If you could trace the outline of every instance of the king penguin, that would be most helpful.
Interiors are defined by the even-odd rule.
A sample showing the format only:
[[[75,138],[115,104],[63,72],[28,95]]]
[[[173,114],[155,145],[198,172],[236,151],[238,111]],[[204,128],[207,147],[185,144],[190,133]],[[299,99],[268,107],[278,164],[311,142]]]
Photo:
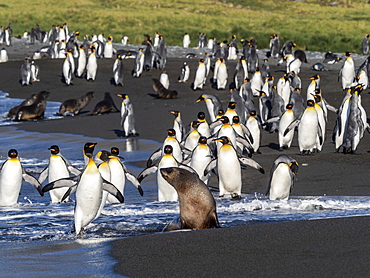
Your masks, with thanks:
[[[188,48],[189,47],[191,42],[190,37],[191,36],[187,33],[185,33],[183,39],[183,46],[184,48]]]
[[[97,62],[97,58],[95,52],[96,51],[94,47],[91,48],[91,53],[90,53],[88,58],[86,67],[87,75],[86,77],[87,81],[93,81],[95,80],[98,66]]]
[[[132,71],[132,76],[138,78],[140,77],[143,71],[144,67],[145,53],[144,55],[143,48],[139,48],[139,50],[135,58],[134,65],[134,67]]]
[[[217,90],[223,90],[226,88],[228,76],[227,69],[227,67],[224,59],[221,59],[217,70],[216,79],[216,84]]]
[[[264,173],[263,169],[257,162],[250,158],[246,157],[239,157],[235,149],[230,143],[229,137],[223,136],[214,140],[223,143],[217,155],[217,158],[212,160],[207,166],[204,175],[208,174],[211,170],[217,166],[217,170],[219,181],[219,194],[220,198],[223,198],[225,194],[231,194],[232,199],[237,200],[241,199],[242,180],[241,173],[241,164],[246,166],[250,166],[258,170],[262,173]]]
[[[22,86],[27,86],[31,84],[31,73],[30,62],[29,58],[25,58],[23,63],[21,67],[21,82]]]
[[[182,68],[181,66],[180,76],[178,78],[178,82],[181,83],[186,83],[188,81],[190,74],[190,68],[188,64],[186,63],[188,62],[184,62]]]
[[[204,101],[206,105],[208,113],[209,113],[210,120],[211,122],[215,122],[217,119],[218,112],[222,109],[222,105],[221,102],[217,96],[208,94],[202,94],[196,101],[197,103],[201,101]]]
[[[64,81],[66,85],[73,85],[72,82],[72,75],[73,71],[72,70],[72,66],[70,60],[68,59],[68,55],[72,55],[71,53],[67,53],[67,57],[64,59],[63,68],[63,75]]]
[[[204,61],[204,59],[200,59],[197,70],[196,71],[192,89],[195,90],[199,89],[203,89],[203,87],[205,82],[206,74],[206,69]]]
[[[293,110],[293,105],[289,103],[286,107],[286,110],[281,117],[279,123],[279,131],[278,135],[279,145],[279,150],[288,149],[290,149],[294,134],[294,129],[289,130],[289,132],[285,134],[285,131],[291,123],[295,120],[295,116]]]
[[[2,48],[0,52],[0,63],[3,63],[8,61],[8,56],[7,52],[5,48]]]
[[[369,50],[369,44],[368,40],[369,38],[369,34],[365,34],[364,38],[363,38],[361,46],[361,50],[363,55],[367,55],[367,54]]]
[[[121,193],[124,197],[125,182],[126,178],[137,188],[142,197],[144,193],[139,182],[135,176],[131,173],[120,159],[124,159],[119,156],[119,149],[116,147],[111,147],[111,155],[108,163],[111,175],[111,183],[115,185],[116,187]],[[117,203],[118,200],[113,196],[109,194],[107,198],[107,203]]]
[[[90,224],[93,220],[97,218],[102,201],[104,189],[113,195],[123,204],[124,199],[122,195],[114,185],[102,177],[96,164],[93,159],[93,152],[97,143],[91,143],[89,142],[84,145],[83,151],[86,162],[86,165],[80,176],[71,179],[60,179],[48,184],[43,189],[43,193],[61,186],[60,184],[69,181],[69,185],[63,185],[70,187],[65,196],[71,192],[73,188],[76,188],[76,200],[74,212],[74,231],[78,237],[83,233],[85,227]]]
[[[34,186],[38,191],[41,196],[43,196],[42,188],[37,179],[30,174],[26,173],[18,157],[18,152],[14,149],[10,149],[8,152],[8,158],[2,165],[0,171],[0,206],[11,206],[16,204],[18,200],[22,183],[23,179],[24,180]]]
[[[86,67],[86,60],[87,62],[85,50],[83,45],[80,45],[79,50],[79,55],[77,60],[77,64],[76,73],[75,72],[76,77],[81,78],[82,78]]]
[[[177,142],[182,142],[184,135],[185,137],[186,130],[185,132],[185,127],[181,118],[181,114],[180,111],[170,110],[172,111],[168,111],[175,116],[175,118],[173,122],[173,129],[175,130],[176,138],[179,141]]]
[[[135,122],[134,111],[133,106],[127,94],[116,94],[117,96],[122,98],[121,107],[121,125],[123,129],[125,137],[129,137],[133,136],[134,137],[139,136],[135,128]]]
[[[341,77],[342,89],[344,90],[348,88],[352,87],[353,83],[354,83],[355,73],[355,64],[353,59],[351,56],[352,52],[345,52],[344,54],[346,57],[345,61],[339,73],[339,74]]]
[[[271,169],[269,182],[268,189],[266,194],[268,194],[270,200],[286,200],[288,199],[296,177],[298,170],[299,166],[297,161],[291,157],[286,155],[279,155],[275,161]]]
[[[114,81],[116,86],[123,86],[124,84],[123,80],[124,78],[124,66],[121,55],[118,54],[117,57],[114,62],[113,67],[113,71]]]
[[[106,43],[105,42],[104,51],[104,58],[112,58],[113,56],[114,49],[113,48],[113,37],[111,36],[109,36]]]
[[[61,154],[59,146],[53,145],[48,149],[51,153],[49,160],[48,166],[44,168],[40,175],[38,180],[41,185],[47,177],[48,179],[48,184],[59,179],[66,178],[70,178],[70,173],[77,176],[81,172],[73,166],[71,164],[65,157]],[[60,203],[65,194],[68,190],[68,188],[62,187],[50,191],[50,197],[52,203]],[[70,197],[66,197],[64,202],[68,202]]]

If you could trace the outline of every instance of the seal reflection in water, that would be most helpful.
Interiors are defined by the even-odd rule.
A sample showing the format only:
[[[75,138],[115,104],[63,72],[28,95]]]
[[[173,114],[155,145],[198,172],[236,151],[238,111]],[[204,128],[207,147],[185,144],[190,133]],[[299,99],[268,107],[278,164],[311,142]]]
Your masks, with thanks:
[[[216,209],[216,203],[210,191],[203,181],[200,180],[196,173],[192,173],[185,169],[174,167],[160,169],[161,174],[164,179],[175,188],[178,194],[178,201],[179,199],[181,229],[202,229],[219,228],[220,226],[218,220]]]

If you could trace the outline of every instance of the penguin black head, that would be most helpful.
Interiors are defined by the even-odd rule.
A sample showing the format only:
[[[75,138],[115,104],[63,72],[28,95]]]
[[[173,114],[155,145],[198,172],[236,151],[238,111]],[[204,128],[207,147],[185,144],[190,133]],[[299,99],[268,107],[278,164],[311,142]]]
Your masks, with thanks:
[[[236,105],[236,102],[229,102],[228,107],[230,109],[235,109]]]
[[[240,121],[240,120],[239,116],[234,116],[232,120],[234,124],[238,124]]]
[[[60,152],[60,148],[56,145],[53,145],[49,148],[47,149],[51,151],[51,154],[55,155],[59,153]]]
[[[295,162],[291,162],[289,165],[290,168],[294,175],[297,175],[298,169],[299,167],[298,162],[294,161]]]
[[[223,109],[219,109],[221,110],[218,110],[218,114],[216,115],[221,116],[224,114],[224,110]]]
[[[8,157],[11,158],[17,158],[18,154],[17,150],[15,149],[10,149],[8,152]]]
[[[224,124],[230,123],[229,122],[229,118],[226,116],[222,116],[219,120]]]
[[[179,111],[172,110],[168,112],[172,113],[171,114],[175,115],[175,117],[177,117],[181,114],[180,113]]]
[[[173,129],[168,129],[167,132],[168,136],[176,136],[176,131]]]
[[[310,99],[311,100],[307,100],[307,106],[312,107],[314,106],[314,101]]]
[[[172,154],[173,151],[173,147],[170,145],[165,145],[164,150],[164,154]]]
[[[126,94],[116,94],[116,96],[121,97],[123,99],[129,98],[128,97],[128,95]]]
[[[200,95],[202,96],[199,96],[197,100],[196,101],[196,102],[205,101],[205,99],[204,95]]]
[[[98,158],[103,161],[106,162],[108,161],[111,155],[112,154],[108,151],[104,150],[100,151],[99,151],[97,155]]]
[[[202,112],[199,112],[197,116],[199,118],[197,119],[204,120],[205,118],[205,113],[201,111]]]
[[[207,138],[204,136],[200,136],[199,140],[198,141],[199,144],[207,144]]]
[[[290,103],[286,105],[286,109],[289,110],[291,110],[293,108],[293,104]]]
[[[352,54],[354,53],[352,52],[346,52],[343,54],[347,57],[348,57]]]
[[[258,113],[254,110],[253,109],[250,113],[251,116],[256,116],[257,114]]]
[[[92,158],[92,157],[94,150],[94,149],[97,144],[98,143],[93,143],[89,142],[85,144],[84,147],[84,153],[87,157]]]
[[[229,143],[230,141],[230,139],[226,136],[222,136],[222,137],[215,139],[214,140],[214,141],[218,141],[222,143],[223,145]]]
[[[115,156],[118,156],[119,154],[119,148],[117,147],[112,147],[111,150],[111,154]]]
[[[190,125],[193,129],[197,129],[199,126],[200,122],[196,121],[192,121],[190,124]]]

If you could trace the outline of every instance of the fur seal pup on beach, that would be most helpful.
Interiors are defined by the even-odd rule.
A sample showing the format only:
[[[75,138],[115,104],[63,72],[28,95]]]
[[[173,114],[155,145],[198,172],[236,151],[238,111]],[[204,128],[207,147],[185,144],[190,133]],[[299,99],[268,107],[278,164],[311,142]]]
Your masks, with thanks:
[[[72,99],[66,100],[61,104],[58,115],[65,115],[66,112],[70,112],[74,115],[78,115],[81,111],[82,109],[86,107],[94,96],[94,92],[89,92],[77,99]]]
[[[178,94],[179,93],[175,90],[170,90],[166,89],[158,79],[152,79],[152,86],[153,90],[157,93],[157,98],[168,99],[173,99],[177,98]]]
[[[74,212],[74,231],[78,237],[83,232],[85,227],[90,224],[93,220],[97,218],[102,201],[103,195],[103,190],[105,190],[116,197],[123,204],[124,198],[117,188],[111,183],[103,178],[96,164],[93,159],[93,152],[97,143],[88,142],[84,145],[83,152],[88,161],[80,176],[56,180],[44,186],[43,191],[44,192],[65,186],[69,187],[68,192],[63,196],[62,202],[74,189],[76,192],[76,200]]]
[[[36,98],[33,104],[26,106],[22,106],[19,108],[15,118],[16,121],[22,121],[29,120],[40,119],[44,118],[44,115],[46,107],[46,99],[49,97],[50,93],[46,91],[40,91],[36,96]]]
[[[116,107],[116,106],[109,92],[106,92],[102,101],[98,102],[95,107],[92,114],[95,115],[99,114],[108,113],[112,111],[113,110],[117,112],[120,110]]]
[[[269,200],[275,200],[280,199],[287,200],[289,197],[291,189],[293,186],[298,170],[298,162],[290,156],[286,155],[279,155],[275,161],[271,169],[268,189],[266,195],[269,194]]]
[[[7,117],[12,118],[14,118],[18,112],[19,109],[23,106],[28,106],[33,104],[37,98],[37,94],[32,94],[29,98],[25,99],[21,104],[14,107],[9,110]]]
[[[180,209],[180,215],[181,229],[202,229],[219,228],[220,226],[218,220],[216,209],[216,203],[208,187],[199,178],[197,174],[188,171],[188,170],[175,167],[161,168],[160,170],[162,177],[171,185],[175,188],[178,194],[178,197]]]
[[[20,192],[22,181],[24,180],[34,186],[38,191],[41,196],[43,196],[42,188],[37,179],[30,174],[26,173],[18,157],[18,152],[14,149],[10,149],[8,152],[8,158],[2,165],[0,169],[0,206],[11,206],[17,203]]]
[[[48,177],[48,183],[55,181],[62,178],[69,178],[71,173],[74,175],[79,175],[81,172],[73,166],[71,164],[65,157],[61,154],[59,146],[53,145],[48,149],[51,153],[48,166],[44,168],[39,177],[38,181],[41,185]],[[52,203],[60,203],[68,188],[60,188],[50,191],[50,196]],[[63,201],[67,202],[69,201],[68,197]]]

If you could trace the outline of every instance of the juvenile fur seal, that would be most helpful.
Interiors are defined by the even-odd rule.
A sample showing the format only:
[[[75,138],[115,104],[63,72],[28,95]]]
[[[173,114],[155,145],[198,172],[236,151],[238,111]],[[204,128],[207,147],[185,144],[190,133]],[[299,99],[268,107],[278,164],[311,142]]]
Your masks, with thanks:
[[[95,107],[92,114],[96,115],[99,114],[108,113],[112,111],[113,110],[117,112],[120,110],[116,107],[116,106],[109,92],[106,92],[102,101],[98,102]]]
[[[18,121],[23,121],[27,120],[40,119],[44,118],[44,115],[46,107],[46,99],[49,97],[50,93],[46,91],[40,91],[36,96],[36,98],[33,104],[28,106],[24,106],[20,107],[16,115],[15,120]]]
[[[173,99],[177,98],[178,92],[175,90],[170,90],[166,89],[158,79],[152,79],[153,83],[152,84],[153,89],[157,94],[157,98],[168,99]]]
[[[73,113],[73,115],[76,115],[80,113],[82,109],[86,107],[94,96],[94,92],[89,92],[77,99],[73,99],[65,100],[60,106],[58,115],[63,115],[67,112]]]
[[[15,118],[20,108],[24,106],[28,106],[33,104],[37,98],[37,94],[32,94],[29,98],[25,99],[21,104],[14,107],[10,109],[7,116],[10,118]]]
[[[160,169],[161,174],[164,179],[175,188],[178,194],[178,197],[180,209],[180,215],[181,229],[202,229],[219,228],[220,226],[218,220],[215,201],[210,191],[203,181],[201,181],[196,173],[192,173],[185,169],[174,167]]]

